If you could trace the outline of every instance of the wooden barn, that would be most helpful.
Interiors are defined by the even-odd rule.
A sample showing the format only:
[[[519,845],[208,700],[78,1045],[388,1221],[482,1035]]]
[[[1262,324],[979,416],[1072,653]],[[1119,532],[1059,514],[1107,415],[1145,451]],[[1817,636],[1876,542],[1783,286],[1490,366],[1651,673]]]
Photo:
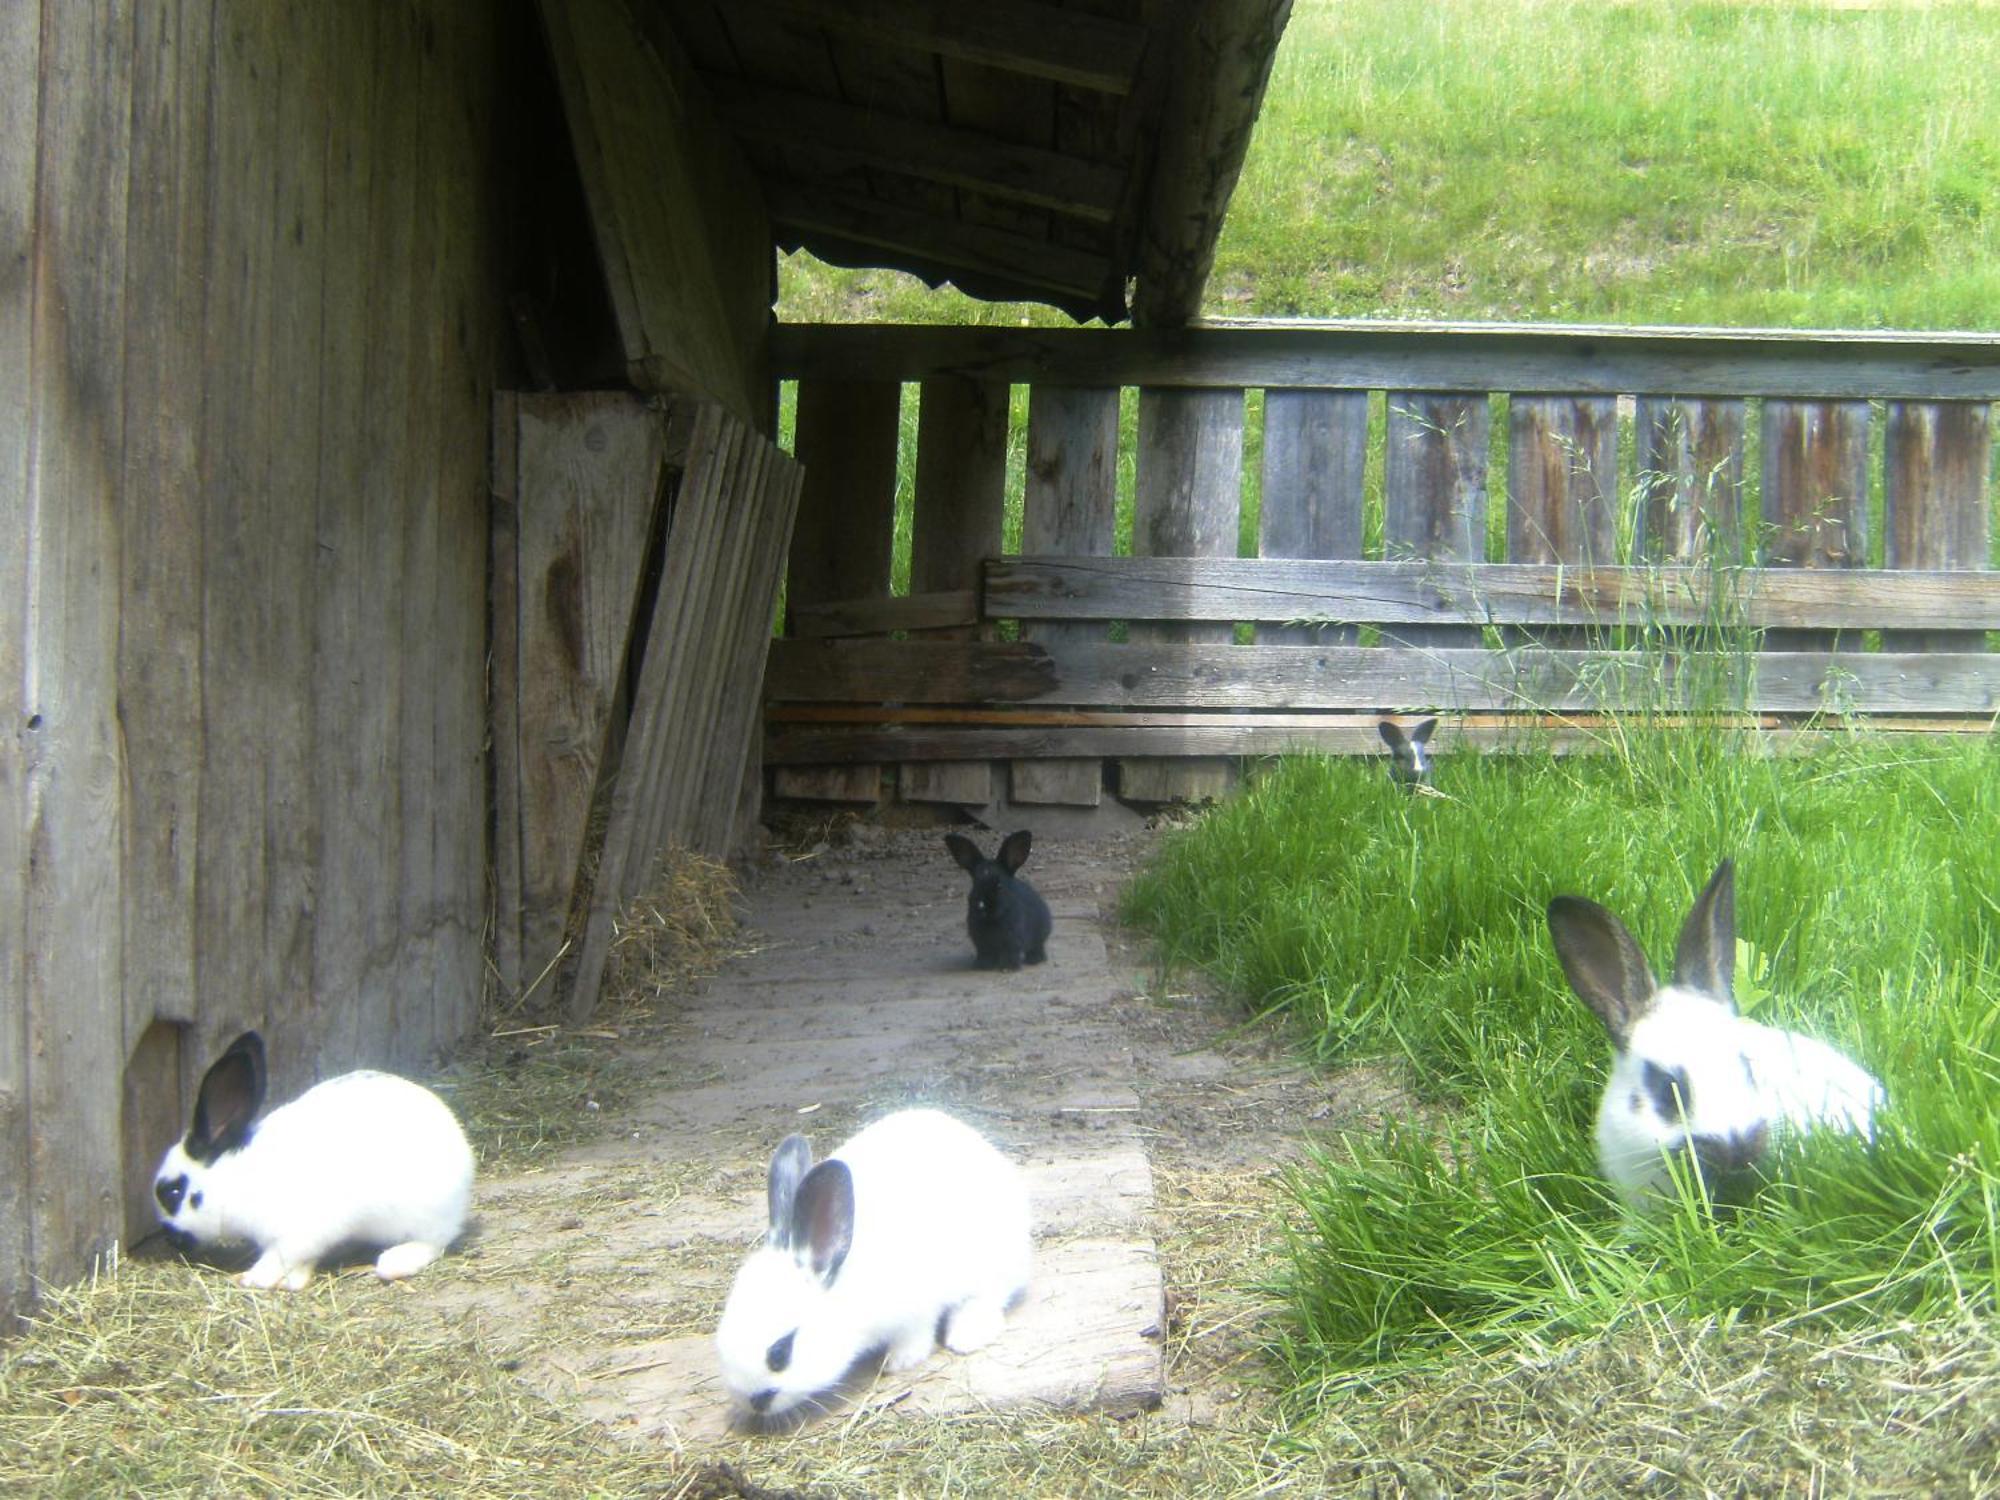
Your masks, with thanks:
[[[358,0],[314,7],[227,0],[47,0],[0,7],[0,1217],[0,1318],[151,1225],[150,1175],[209,1056],[245,1025],[265,1031],[278,1094],[361,1063],[420,1068],[474,1028],[489,993],[590,1007],[616,918],[665,848],[729,854],[769,796],[1083,817],[1223,790],[1242,759],[1302,745],[1368,750],[1382,711],[1443,710],[1461,742],[1499,744],[1525,716],[1580,736],[1604,708],[1669,706],[1717,621],[1757,633],[1700,697],[1782,737],[1862,713],[1913,727],[1987,731],[2000,707],[2000,587],[1987,569],[2000,340],[1973,336],[1192,323],[1290,0]],[[1095,328],[777,327],[775,253],[792,248],[1054,307]],[[900,467],[912,498],[907,585],[891,579]],[[781,382],[797,382],[791,451],[777,446]]]

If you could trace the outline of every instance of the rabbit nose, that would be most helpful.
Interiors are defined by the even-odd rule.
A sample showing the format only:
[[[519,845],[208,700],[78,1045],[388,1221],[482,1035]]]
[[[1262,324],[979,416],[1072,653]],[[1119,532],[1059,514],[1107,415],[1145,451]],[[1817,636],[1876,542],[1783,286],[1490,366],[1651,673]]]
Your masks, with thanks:
[[[766,1412],[778,1393],[777,1388],[768,1388],[753,1394],[750,1398],[749,1403],[754,1412],[761,1414]]]
[[[1724,1178],[1738,1174],[1756,1163],[1763,1155],[1767,1147],[1769,1131],[1766,1122],[1759,1122],[1750,1129],[1725,1136],[1698,1136],[1693,1142],[1697,1161],[1706,1179]]]

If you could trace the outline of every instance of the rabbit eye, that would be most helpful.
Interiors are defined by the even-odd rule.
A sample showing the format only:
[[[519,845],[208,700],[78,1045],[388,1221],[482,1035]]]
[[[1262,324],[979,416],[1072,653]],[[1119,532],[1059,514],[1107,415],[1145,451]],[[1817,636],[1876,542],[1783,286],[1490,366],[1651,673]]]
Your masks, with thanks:
[[[1691,1090],[1685,1069],[1668,1069],[1649,1061],[1645,1063],[1643,1080],[1644,1086],[1656,1111],[1662,1118],[1677,1123],[1683,1121],[1692,1103]]]
[[[185,1173],[171,1178],[162,1178],[156,1182],[155,1195],[162,1209],[169,1215],[177,1213],[187,1190],[188,1179]]]
[[[766,1362],[768,1369],[775,1373],[785,1371],[791,1360],[796,1329],[775,1340],[767,1351]]]

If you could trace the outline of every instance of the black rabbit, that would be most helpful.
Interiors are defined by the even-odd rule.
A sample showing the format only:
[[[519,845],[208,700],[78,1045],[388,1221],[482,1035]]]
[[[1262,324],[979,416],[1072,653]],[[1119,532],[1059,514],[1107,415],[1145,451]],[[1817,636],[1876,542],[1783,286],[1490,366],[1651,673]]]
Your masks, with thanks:
[[[977,967],[1011,969],[1043,962],[1053,921],[1044,898],[1015,874],[1028,858],[1032,842],[1032,832],[1023,829],[1006,837],[995,859],[985,858],[972,840],[956,833],[945,836],[945,843],[957,862],[971,875],[966,926],[975,949]]]
[[[1391,758],[1389,768],[1391,778],[1409,792],[1428,787],[1431,767],[1427,744],[1439,721],[1434,717],[1425,719],[1407,734],[1395,721],[1385,718],[1378,723],[1379,734],[1390,750]]]

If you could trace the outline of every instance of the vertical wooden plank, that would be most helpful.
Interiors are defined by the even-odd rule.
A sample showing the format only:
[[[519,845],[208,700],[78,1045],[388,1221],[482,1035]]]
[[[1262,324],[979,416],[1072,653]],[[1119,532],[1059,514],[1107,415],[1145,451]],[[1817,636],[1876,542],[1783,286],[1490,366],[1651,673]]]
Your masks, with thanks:
[[[790,607],[888,595],[893,538],[900,389],[895,382],[802,382],[798,390],[794,448],[805,475],[789,552],[787,602]],[[781,767],[774,772],[777,795],[813,799],[876,801],[882,769],[871,764],[833,767]]]
[[[554,959],[563,942],[592,804],[625,662],[663,458],[663,422],[644,400],[621,392],[519,397],[519,639],[522,970],[530,981]]]
[[[384,192],[372,143],[379,108],[375,60],[378,6],[337,6],[328,8],[329,112],[324,145],[326,204],[320,348],[320,467],[315,514],[313,717],[316,724],[313,775],[320,838],[316,874],[318,907],[313,956],[314,1033],[321,1075],[349,1068],[363,1055],[363,983],[378,937],[373,910],[380,897],[379,794],[368,726],[377,708],[377,675],[367,650],[380,616],[382,584],[370,574],[370,492],[380,457],[378,396],[371,382],[371,310],[382,293],[375,276]]]
[[[1111,555],[1115,546],[1120,392],[1115,388],[1087,389],[1035,385],[1030,392],[1022,551],[1029,555]],[[1100,759],[1068,757],[1011,762],[1010,793],[1015,802],[1097,806],[1102,799],[1103,769]],[[1023,638],[1057,647],[1068,641],[1102,639],[1102,626],[1023,622]]]
[[[948,375],[925,380],[921,386],[910,587],[913,593],[978,587],[981,562],[1001,552],[1010,395],[1008,385]],[[985,761],[905,762],[898,770],[898,791],[903,800],[983,805],[994,799],[992,767]],[[954,634],[978,635],[977,628]]]
[[[1146,556],[1232,556],[1236,551],[1239,520],[1243,430],[1243,392],[1239,389],[1218,390],[1143,390],[1140,397],[1134,537],[1134,554]],[[1129,801],[1194,800],[1217,797],[1228,789],[1232,762],[1220,757],[1159,758],[1123,759],[1119,765],[1119,793]],[[1154,625],[1134,622],[1129,629],[1132,641],[1229,641],[1234,633],[1229,625]]]
[[[1384,473],[1385,513],[1385,555],[1390,559],[1429,559],[1453,564],[1483,561],[1486,548],[1490,412],[1486,394],[1391,392],[1387,397]],[[1465,626],[1404,626],[1384,635],[1395,642],[1423,649],[1479,645],[1479,629]]]
[[[1647,561],[1692,563],[1712,559],[1731,565],[1742,560],[1742,502],[1746,405],[1743,400],[1642,396],[1636,402],[1637,460],[1645,508],[1641,537],[1641,554]]]
[[[246,213],[270,237],[272,367],[278,374],[265,394],[272,445],[268,492],[259,498],[267,561],[261,570],[270,675],[264,710],[253,733],[262,746],[265,796],[264,950],[261,983],[268,1007],[266,1036],[272,1077],[300,1083],[314,1076],[318,1044],[312,995],[318,805],[312,782],[314,734],[313,651],[314,520],[320,474],[320,359],[326,255],[326,153],[330,23],[315,6],[280,9],[267,36],[259,80],[276,126],[275,194],[268,209]]]
[[[1773,566],[1850,567],[1865,565],[1867,554],[1866,512],[1869,408],[1865,401],[1765,400],[1761,412],[1762,515],[1769,533],[1765,563]],[[1829,649],[1839,640],[1836,631],[1776,630],[1764,633],[1764,648],[1777,651]]]
[[[1266,391],[1259,548],[1262,556],[1276,558],[1359,558],[1362,554],[1362,503],[1368,429],[1367,393],[1277,389]],[[1353,643],[1356,633],[1354,626],[1266,625],[1258,628],[1257,641],[1269,644]]]
[[[270,568],[272,459],[277,443],[271,426],[274,288],[270,217],[276,191],[275,15],[250,7],[220,6],[215,18],[207,292],[202,333],[205,385],[200,435],[202,488],[202,763],[197,835],[197,992],[201,1024],[193,1054],[210,1058],[237,1030],[265,1026],[269,975],[264,960],[268,785],[264,725],[282,688],[275,678],[267,572]],[[278,1072],[275,1087],[295,1081]]]
[[[520,778],[518,523],[518,443],[519,399],[514,392],[499,391],[493,397],[489,594],[489,699],[493,825],[491,862],[493,871],[493,956],[500,995],[515,998],[532,977],[522,972],[523,891],[521,881],[523,823]]]
[[[1884,455],[1885,519],[1885,563],[1888,568],[1985,569],[1990,557],[1988,482],[1991,459],[1991,404],[1982,402],[1898,402],[1888,406]],[[1984,636],[1976,632],[1932,632],[1883,630],[1883,647],[1893,651],[1974,651],[1984,649]]]
[[[28,1139],[29,1110],[26,967],[28,872],[26,760],[31,732],[27,726],[28,581],[31,562],[29,478],[34,383],[30,367],[34,281],[27,276],[0,276],[0,703],[6,715],[0,723],[0,1335],[8,1334],[29,1296],[30,1206]],[[34,192],[40,92],[40,6],[0,5],[0,266],[28,264],[36,226]]]
[[[1510,401],[1509,448],[1508,561],[1515,562],[1567,563],[1585,568],[1616,563],[1617,430],[1615,397],[1514,396]]]
[[[116,1242],[123,1223],[117,1091],[123,1066],[121,814],[123,763],[117,717],[119,526],[123,456],[124,287],[134,15],[125,0],[45,8],[32,252],[25,266],[33,301],[27,396],[31,413],[26,527],[28,632],[24,692],[27,900],[24,955],[30,1128],[27,1178],[31,1270],[58,1282],[79,1275]]]

